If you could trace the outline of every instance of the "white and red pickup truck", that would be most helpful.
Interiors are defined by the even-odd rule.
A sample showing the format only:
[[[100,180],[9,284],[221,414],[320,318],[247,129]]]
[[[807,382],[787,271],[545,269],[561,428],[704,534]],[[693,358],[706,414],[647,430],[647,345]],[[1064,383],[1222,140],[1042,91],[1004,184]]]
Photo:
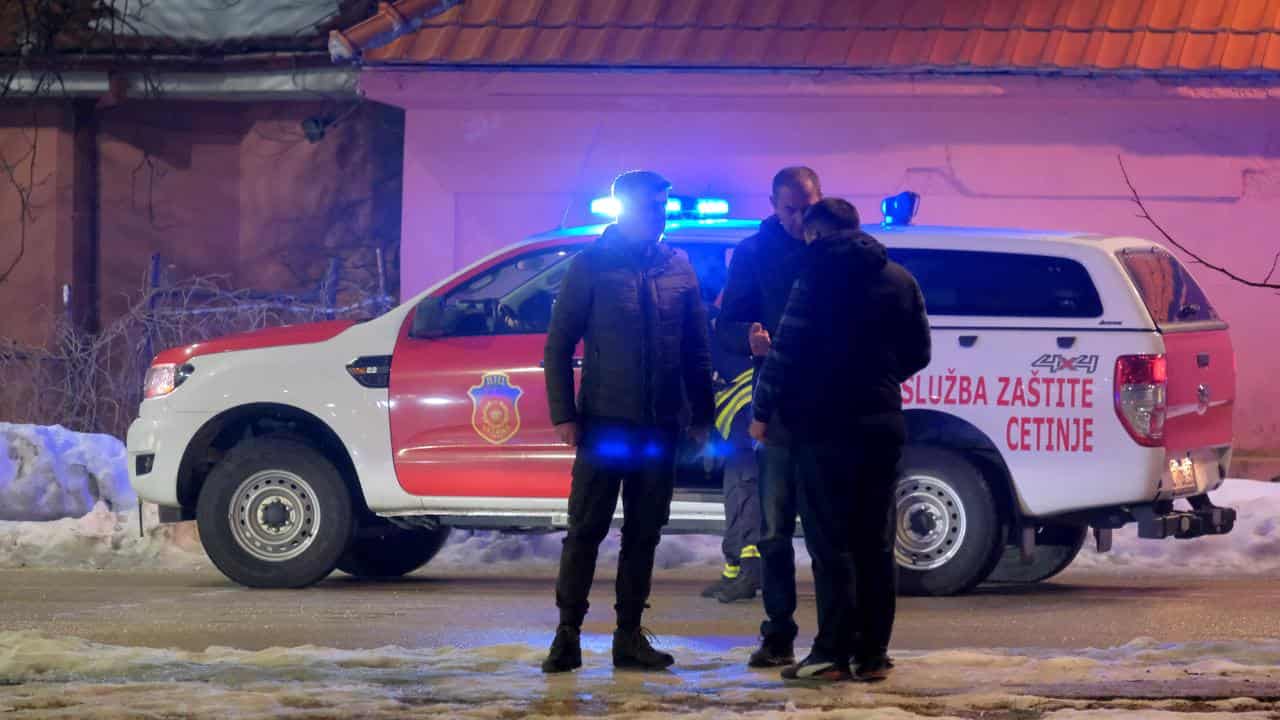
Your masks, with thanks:
[[[375,319],[274,328],[166,350],[155,358],[146,379],[145,398],[127,436],[132,482],[140,497],[167,508],[167,519],[196,519],[209,558],[232,580],[252,587],[303,587],[337,569],[363,576],[395,576],[415,570],[435,555],[452,527],[534,532],[565,527],[572,450],[558,443],[549,418],[540,358],[555,296],[569,258],[597,237],[604,225],[546,232],[487,257]],[[1229,332],[1190,273],[1165,249],[1143,239],[1082,234],[888,225],[872,230],[922,285],[932,323],[934,363],[902,387],[910,436],[897,492],[898,556],[904,593],[961,593],[986,580],[1038,581],[1065,569],[1092,530],[1100,550],[1109,547],[1111,529],[1137,522],[1142,538],[1184,538],[1230,532],[1236,514],[1209,501],[1231,464],[1235,363]],[[724,526],[719,482],[726,455],[735,452],[751,394],[745,359],[718,358],[720,443],[682,465],[668,532],[715,532]],[[736,242],[755,231],[757,222],[682,213],[676,207],[664,240],[689,256],[713,315]],[[723,204],[687,203],[720,215]]]

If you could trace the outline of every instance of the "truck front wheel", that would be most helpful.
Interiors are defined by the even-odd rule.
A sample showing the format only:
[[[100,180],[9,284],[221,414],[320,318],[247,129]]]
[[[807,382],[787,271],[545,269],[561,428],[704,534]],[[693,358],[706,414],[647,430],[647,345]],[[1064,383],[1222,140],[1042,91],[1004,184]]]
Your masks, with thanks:
[[[249,440],[233,448],[211,471],[198,497],[197,523],[202,543],[215,566],[233,581],[252,588],[299,588],[314,584],[330,574],[349,545],[353,531],[352,497],[338,470],[322,454],[297,439],[268,436]]]

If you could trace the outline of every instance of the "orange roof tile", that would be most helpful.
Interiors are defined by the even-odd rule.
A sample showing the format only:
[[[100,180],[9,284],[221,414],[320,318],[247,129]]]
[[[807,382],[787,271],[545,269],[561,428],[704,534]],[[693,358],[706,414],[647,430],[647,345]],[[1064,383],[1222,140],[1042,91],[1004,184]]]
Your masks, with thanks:
[[[401,0],[367,21],[332,35],[330,46],[335,59],[359,58],[367,64],[420,64],[466,66],[825,69],[879,72],[1050,72],[1197,74],[1280,73],[1280,0]]]

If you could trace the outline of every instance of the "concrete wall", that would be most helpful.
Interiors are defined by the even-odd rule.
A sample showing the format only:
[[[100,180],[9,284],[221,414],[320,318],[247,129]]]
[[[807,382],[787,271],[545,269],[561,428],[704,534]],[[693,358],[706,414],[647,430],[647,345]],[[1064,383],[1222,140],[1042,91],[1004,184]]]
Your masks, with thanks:
[[[610,179],[623,168],[650,167],[670,176],[680,193],[725,195],[740,216],[767,214],[768,179],[782,165],[804,163],[819,171],[827,193],[853,199],[869,221],[878,221],[878,199],[908,187],[924,195],[920,223],[1084,230],[1155,237],[1155,230],[1137,217],[1116,162],[1122,156],[1151,211],[1175,237],[1197,252],[1259,280],[1280,248],[1280,93],[1275,88],[1195,86],[1152,81],[1012,78],[893,80],[812,74],[584,73],[366,72],[361,86],[370,97],[406,108],[402,283],[407,296],[469,261],[534,232],[584,221],[588,198],[606,192]],[[1248,289],[1201,268],[1197,275],[1232,326],[1239,359],[1238,445],[1250,456],[1280,455],[1280,384],[1272,381],[1280,329],[1280,299],[1270,291]]]

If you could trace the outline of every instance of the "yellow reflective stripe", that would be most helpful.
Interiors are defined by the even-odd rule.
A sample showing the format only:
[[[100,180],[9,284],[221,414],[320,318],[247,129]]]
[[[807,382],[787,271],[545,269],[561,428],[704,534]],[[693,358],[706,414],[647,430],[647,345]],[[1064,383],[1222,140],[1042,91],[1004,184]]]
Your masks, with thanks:
[[[724,578],[730,579],[734,579],[738,577],[740,572],[740,566],[725,564],[722,573]]]
[[[756,545],[748,545],[743,548],[740,553],[740,558],[760,558],[761,555]]]
[[[745,403],[749,403],[751,399],[751,391],[750,386],[744,386],[737,391],[734,396],[721,406],[716,419],[716,427],[723,438],[728,438],[734,417],[741,409]]]
[[[716,394],[716,400],[717,404],[721,404],[735,396],[750,385],[750,379],[749,377],[744,380],[736,380],[727,388]]]
[[[723,437],[727,439],[730,435],[733,421],[736,416],[752,402],[752,393],[749,391],[722,412],[721,416],[723,423],[718,422],[717,427]]]

